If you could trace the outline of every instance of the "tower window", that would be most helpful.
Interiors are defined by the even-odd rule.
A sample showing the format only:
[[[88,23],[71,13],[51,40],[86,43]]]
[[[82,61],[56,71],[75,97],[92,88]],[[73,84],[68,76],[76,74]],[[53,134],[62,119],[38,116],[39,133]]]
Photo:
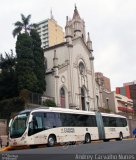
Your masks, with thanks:
[[[85,71],[85,67],[83,63],[81,61],[79,64],[79,70],[81,75],[84,75]]]

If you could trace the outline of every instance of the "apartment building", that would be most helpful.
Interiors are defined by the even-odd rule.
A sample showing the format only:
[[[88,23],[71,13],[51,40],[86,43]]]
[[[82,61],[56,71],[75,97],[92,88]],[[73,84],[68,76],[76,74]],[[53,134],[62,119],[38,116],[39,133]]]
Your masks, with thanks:
[[[55,45],[60,43],[64,42],[64,35],[63,28],[59,25],[57,23],[53,18],[49,18],[51,19],[47,19],[42,21],[38,23],[37,24],[37,31],[39,34],[41,39],[42,45],[40,46],[44,49]]]

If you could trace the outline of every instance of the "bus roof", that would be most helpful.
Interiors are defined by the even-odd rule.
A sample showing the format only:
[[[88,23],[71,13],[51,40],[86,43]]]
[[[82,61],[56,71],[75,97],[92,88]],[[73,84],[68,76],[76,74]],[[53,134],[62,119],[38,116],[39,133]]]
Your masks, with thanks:
[[[127,118],[124,116],[112,113],[101,113],[102,117],[103,116],[116,117]]]
[[[54,112],[67,113],[71,113],[76,114],[74,113],[79,114],[84,114],[91,115],[89,114],[94,115],[95,115],[96,112],[97,112],[99,111],[94,112],[95,111],[89,111],[77,110],[64,108],[54,107],[41,106],[41,107],[30,109],[25,110],[20,112],[19,114],[22,114],[27,112],[31,113],[29,112],[33,113],[31,112],[39,112],[37,111],[44,112]],[[107,113],[101,113],[102,116],[106,116],[117,117],[127,118],[125,116],[117,115],[119,114]]]
[[[74,113],[81,114],[89,114],[87,115],[91,114],[95,115],[95,112],[91,111],[86,111],[78,110],[70,109],[55,107],[38,107],[40,108],[36,108],[31,111],[34,112],[41,111],[42,112],[47,111],[45,112],[49,111],[54,112],[69,113],[73,113],[74,115]]]

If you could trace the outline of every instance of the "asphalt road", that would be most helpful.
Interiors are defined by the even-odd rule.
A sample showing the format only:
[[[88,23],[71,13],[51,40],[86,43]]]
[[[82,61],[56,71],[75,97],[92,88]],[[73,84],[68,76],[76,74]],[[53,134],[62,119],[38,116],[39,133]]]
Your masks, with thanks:
[[[47,148],[49,147],[33,149],[18,150],[5,152],[1,155],[1,159],[4,160],[29,160],[54,160],[76,160],[83,159],[98,160],[105,159],[112,160],[117,159],[124,160],[132,160],[130,159],[136,160],[136,140],[125,140],[121,141],[118,141],[104,142],[85,144],[72,145],[66,146],[68,145],[63,146],[53,147]]]

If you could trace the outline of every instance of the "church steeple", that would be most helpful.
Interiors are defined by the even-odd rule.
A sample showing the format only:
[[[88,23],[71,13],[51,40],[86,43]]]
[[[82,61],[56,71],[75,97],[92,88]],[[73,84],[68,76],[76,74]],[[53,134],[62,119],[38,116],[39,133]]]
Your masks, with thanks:
[[[72,31],[70,25],[70,23],[68,19],[68,15],[66,18],[65,34],[65,37],[67,42],[70,44],[72,44]]]
[[[81,19],[77,9],[76,3],[75,5],[74,14],[73,15],[73,19]]]
[[[81,29],[81,25],[82,25],[81,23],[81,19],[77,9],[76,4],[75,6],[72,22],[73,20],[74,26],[74,37],[82,37]]]
[[[89,32],[88,32],[87,45],[88,48],[91,52],[92,50],[92,41],[91,41]]]
[[[56,68],[58,67],[58,59],[56,54],[56,50],[54,50],[54,54],[53,63],[53,67]]]
[[[90,38],[89,32],[88,32],[87,45],[88,48],[90,52],[89,58],[92,62],[94,59],[92,52],[93,52],[92,46],[92,42]]]
[[[75,6],[72,20],[69,20],[67,19],[65,30],[66,31],[66,35],[65,37],[67,41],[68,38],[66,37],[71,36],[71,38],[72,36],[71,41],[73,38],[82,37],[85,43],[86,43],[86,38],[85,27],[85,23],[83,19],[81,19],[81,18],[78,11],[76,4]],[[67,33],[70,32],[70,34]]]

